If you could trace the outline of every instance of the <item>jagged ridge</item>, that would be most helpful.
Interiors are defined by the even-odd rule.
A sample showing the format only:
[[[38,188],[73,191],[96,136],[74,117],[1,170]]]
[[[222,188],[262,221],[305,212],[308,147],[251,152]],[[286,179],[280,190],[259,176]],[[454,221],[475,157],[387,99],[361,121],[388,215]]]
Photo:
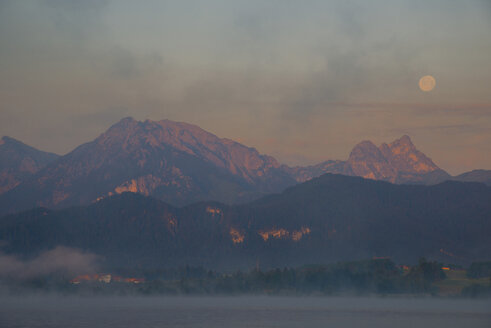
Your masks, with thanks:
[[[295,177],[298,182],[302,182],[325,173],[331,173],[363,177],[369,179],[388,181],[394,183],[413,183],[432,184],[451,179],[450,175],[438,167],[433,161],[420,151],[416,149],[409,136],[405,135],[389,144],[384,143],[379,147],[367,140],[361,142],[355,146],[351,152],[347,161],[327,161],[314,166],[292,168],[288,171]]]
[[[259,154],[256,150],[227,139],[222,139],[194,125],[166,120],[157,122],[148,120],[141,122],[125,117],[93,141],[82,145],[35,174],[32,178],[0,198],[0,205],[10,211],[37,206],[58,207],[88,203],[113,194],[128,191],[150,195],[177,205],[181,205],[202,200],[219,200],[227,202],[245,201],[266,193],[279,191],[295,182],[287,173],[283,172],[274,158]]]
[[[364,141],[355,146],[346,161],[330,160],[316,165],[304,167],[291,167],[279,164],[273,157],[260,154],[257,150],[225,138],[220,138],[194,125],[170,120],[140,122],[128,117],[115,124],[94,140],[78,147],[66,155],[59,158],[55,155],[43,153],[5,137],[0,146],[0,159],[9,169],[3,171],[3,183],[9,191],[0,196],[0,214],[40,206],[54,208],[87,204],[109,196],[127,191],[149,195],[176,205],[182,205],[205,200],[214,200],[230,203],[244,202],[268,193],[280,192],[286,187],[308,180],[326,173],[333,173],[387,181],[394,183],[433,184],[451,179],[489,182],[489,171],[480,171],[453,177],[438,167],[434,162],[415,147],[407,135],[389,144],[383,143],[379,148],[370,141]],[[7,150],[12,148],[21,156],[12,156]],[[47,160],[35,159],[31,153],[44,156]],[[18,169],[23,174],[17,174],[12,168]]]

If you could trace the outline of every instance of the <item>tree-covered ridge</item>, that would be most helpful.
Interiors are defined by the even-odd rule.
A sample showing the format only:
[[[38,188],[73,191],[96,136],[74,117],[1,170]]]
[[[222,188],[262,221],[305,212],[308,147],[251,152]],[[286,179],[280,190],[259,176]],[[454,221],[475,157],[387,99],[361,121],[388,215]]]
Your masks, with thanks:
[[[214,269],[246,269],[258,264],[263,268],[300,266],[310,263],[326,264],[335,262],[387,256],[397,263],[416,263],[421,255],[432,260],[467,265],[474,261],[487,260],[491,251],[491,188],[483,184],[450,182],[434,186],[419,186],[399,185],[353,177],[328,174],[288,189],[283,193],[266,197],[248,204],[231,206],[215,202],[204,202],[178,208],[152,198],[132,193],[126,193],[104,199],[88,206],[57,210],[37,209],[0,218],[0,238],[3,252],[14,255],[35,256],[41,252],[61,246],[79,249],[101,256],[105,267],[126,266],[165,266],[200,265]]]

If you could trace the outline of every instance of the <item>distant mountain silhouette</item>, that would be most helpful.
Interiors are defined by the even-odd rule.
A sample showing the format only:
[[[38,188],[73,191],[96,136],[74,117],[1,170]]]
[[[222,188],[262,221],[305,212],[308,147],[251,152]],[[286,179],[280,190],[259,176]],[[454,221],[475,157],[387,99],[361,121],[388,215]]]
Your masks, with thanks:
[[[85,207],[76,207],[60,210],[37,209],[0,218],[0,237],[3,252],[28,256],[60,245],[77,248],[104,256],[107,267],[169,267],[187,264],[202,265],[211,268],[250,268],[258,263],[263,268],[379,257],[389,257],[400,263],[415,263],[421,256],[445,262],[466,264],[476,260],[489,259],[491,252],[491,187],[477,183],[447,182],[433,186],[398,185],[356,177],[327,174],[287,189],[282,193],[264,197],[251,203],[231,206],[215,202],[203,202],[177,208],[155,199],[132,193],[125,193],[106,198]]]
[[[472,171],[464,173],[454,177],[452,177],[452,180],[460,181],[465,182],[481,182],[491,186],[491,170],[472,170]]]
[[[12,189],[30,177],[51,162],[58,158],[59,156],[55,154],[41,151],[27,145],[11,137],[4,136],[0,141],[0,194],[4,193]]]
[[[331,160],[315,165],[303,167],[289,167],[278,163],[273,157],[259,154],[257,150],[225,138],[220,138],[194,125],[166,120],[140,122],[130,118],[124,118],[94,140],[80,146],[63,156],[40,152],[12,139],[4,138],[0,147],[0,193],[0,214],[10,213],[40,206],[51,208],[60,208],[75,205],[85,205],[102,198],[127,191],[155,197],[174,205],[180,206],[199,201],[214,200],[231,204],[249,201],[270,193],[280,192],[289,186],[329,173],[357,176],[394,183],[423,184],[433,184],[452,179],[466,181],[481,181],[489,184],[490,171],[476,171],[453,177],[441,169],[428,157],[416,149],[408,136],[404,136],[394,142],[376,147],[371,141],[364,141],[355,146],[347,161]]]

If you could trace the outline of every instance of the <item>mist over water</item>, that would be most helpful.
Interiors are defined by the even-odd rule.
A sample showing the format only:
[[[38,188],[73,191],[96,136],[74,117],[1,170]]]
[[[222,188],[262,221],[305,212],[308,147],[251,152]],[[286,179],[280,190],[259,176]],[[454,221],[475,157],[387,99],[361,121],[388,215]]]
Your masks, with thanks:
[[[4,297],[0,299],[0,327],[171,327],[374,327],[450,327],[491,327],[491,300],[438,299],[370,298],[335,297],[331,298],[317,297],[157,297],[79,297],[34,296],[30,297]]]

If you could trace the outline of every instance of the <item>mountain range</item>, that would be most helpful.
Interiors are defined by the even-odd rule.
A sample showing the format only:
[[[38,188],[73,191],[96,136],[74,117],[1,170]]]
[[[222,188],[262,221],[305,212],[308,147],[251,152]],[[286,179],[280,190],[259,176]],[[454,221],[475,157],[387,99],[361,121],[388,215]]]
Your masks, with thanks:
[[[289,188],[279,194],[269,195],[247,204],[231,205],[215,202],[201,202],[178,208],[151,197],[129,192],[107,197],[89,205],[56,210],[39,208],[0,218],[0,236],[2,252],[29,258],[47,250],[60,246],[74,248],[102,256],[105,269],[132,267],[146,268],[173,267],[184,265],[202,265],[208,268],[233,269],[259,266],[266,268],[371,258],[389,257],[397,263],[416,263],[421,256],[447,263],[468,264],[473,261],[487,259],[491,253],[491,187],[478,183],[448,181],[434,186],[397,184],[341,175],[326,174]]]
[[[330,160],[316,165],[303,167],[291,167],[279,164],[273,157],[260,154],[257,150],[228,139],[218,137],[194,125],[166,120],[158,121],[137,121],[131,118],[124,118],[94,140],[82,145],[65,155],[61,156],[39,151],[5,136],[0,144],[0,215],[39,206],[50,208],[61,208],[74,205],[86,205],[106,197],[128,191],[154,197],[176,206],[211,200],[232,204],[251,201],[267,194],[281,192],[285,188],[327,173],[333,173],[385,181],[398,184],[434,184],[449,180],[476,181],[491,184],[491,170],[477,170],[453,177],[440,168],[429,158],[415,147],[407,135],[377,148],[371,141],[364,141],[355,146],[346,161]]]

